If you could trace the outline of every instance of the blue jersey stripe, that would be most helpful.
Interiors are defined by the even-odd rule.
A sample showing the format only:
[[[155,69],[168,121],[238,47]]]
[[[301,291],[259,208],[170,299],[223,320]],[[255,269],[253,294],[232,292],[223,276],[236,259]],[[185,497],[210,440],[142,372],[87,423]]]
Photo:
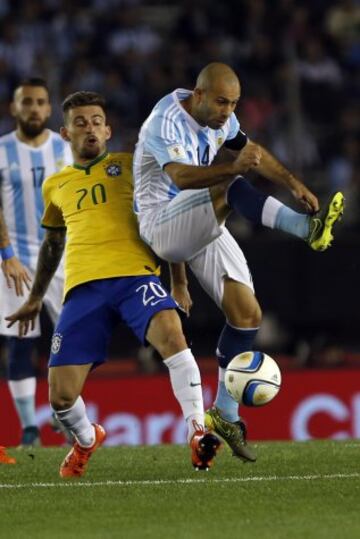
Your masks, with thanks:
[[[55,168],[56,172],[59,171],[60,167],[59,168],[59,163],[64,164],[64,142],[62,139],[54,137],[52,143],[54,158],[55,164]]]
[[[180,191],[180,190],[175,183],[171,183],[169,187],[168,193],[169,199],[171,199],[175,197]]]
[[[5,145],[9,169],[9,172],[11,187],[13,194],[13,200],[15,215],[16,237],[17,235],[16,246],[18,255],[22,263],[26,265],[30,265],[30,253],[27,242],[27,228],[25,218],[25,205],[22,182],[19,157],[15,141],[8,141]]]
[[[44,179],[45,171],[43,156],[41,151],[32,150],[31,155],[32,171],[34,192],[36,212],[36,219],[39,224],[43,214],[44,208],[42,196],[42,184]],[[40,225],[38,228],[38,237],[41,242],[44,235],[44,230]]]

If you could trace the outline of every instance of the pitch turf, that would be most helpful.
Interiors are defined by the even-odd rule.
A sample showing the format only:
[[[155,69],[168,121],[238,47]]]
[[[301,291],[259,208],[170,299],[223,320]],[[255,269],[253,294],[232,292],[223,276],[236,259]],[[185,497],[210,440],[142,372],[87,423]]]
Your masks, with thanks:
[[[197,538],[303,539],[354,539],[360,536],[360,518],[359,514],[360,482],[359,459],[360,441],[318,441],[302,443],[262,443],[257,445],[258,463],[246,465],[232,457],[229,449],[222,450],[213,469],[208,472],[196,472],[190,467],[188,449],[182,446],[169,446],[102,448],[97,451],[90,462],[87,475],[82,480],[62,481],[58,476],[58,465],[67,451],[63,448],[36,449],[31,457],[25,452],[9,451],[19,459],[16,466],[0,465],[0,537],[12,539],[23,538],[61,539],[65,538],[134,539],[152,538],[187,539]]]

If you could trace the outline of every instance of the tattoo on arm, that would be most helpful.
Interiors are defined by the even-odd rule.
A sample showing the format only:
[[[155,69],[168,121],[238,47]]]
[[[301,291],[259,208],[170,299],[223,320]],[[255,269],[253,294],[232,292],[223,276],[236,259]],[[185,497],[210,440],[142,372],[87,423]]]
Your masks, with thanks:
[[[40,249],[34,281],[30,294],[32,297],[43,298],[54,274],[60,262],[65,246],[65,230],[58,230],[48,229]]]

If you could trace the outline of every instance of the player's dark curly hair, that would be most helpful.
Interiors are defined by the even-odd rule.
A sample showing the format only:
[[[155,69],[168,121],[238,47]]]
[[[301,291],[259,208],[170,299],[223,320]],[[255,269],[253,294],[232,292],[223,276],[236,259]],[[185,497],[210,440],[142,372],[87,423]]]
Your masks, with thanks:
[[[106,100],[102,95],[95,92],[89,91],[80,91],[73,93],[66,97],[62,104],[62,108],[65,120],[69,110],[75,108],[85,106],[89,106],[93,105],[101,107],[105,114],[106,112]]]

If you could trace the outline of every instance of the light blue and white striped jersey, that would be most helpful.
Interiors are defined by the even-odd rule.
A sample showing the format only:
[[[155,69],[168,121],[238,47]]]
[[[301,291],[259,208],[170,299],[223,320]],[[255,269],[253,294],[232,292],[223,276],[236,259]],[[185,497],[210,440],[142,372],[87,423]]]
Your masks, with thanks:
[[[134,208],[140,219],[147,212],[169,201],[179,192],[179,188],[173,183],[169,175],[162,169],[168,162],[176,162],[185,164],[203,166],[211,164],[215,156],[225,141],[234,139],[239,132],[244,136],[234,112],[220,129],[213,129],[200,126],[195,120],[183,107],[180,102],[192,94],[191,90],[177,89],[160,100],[142,126],[135,151],[133,168],[134,176]]]
[[[23,264],[35,270],[40,245],[44,235],[44,230],[40,225],[43,209],[43,203],[41,190],[44,179],[48,176],[60,170],[64,166],[73,162],[70,146],[55,132],[48,130],[49,135],[46,141],[40,146],[35,148],[20,141],[14,131],[0,137],[0,198],[3,212],[11,243],[17,256]]]

